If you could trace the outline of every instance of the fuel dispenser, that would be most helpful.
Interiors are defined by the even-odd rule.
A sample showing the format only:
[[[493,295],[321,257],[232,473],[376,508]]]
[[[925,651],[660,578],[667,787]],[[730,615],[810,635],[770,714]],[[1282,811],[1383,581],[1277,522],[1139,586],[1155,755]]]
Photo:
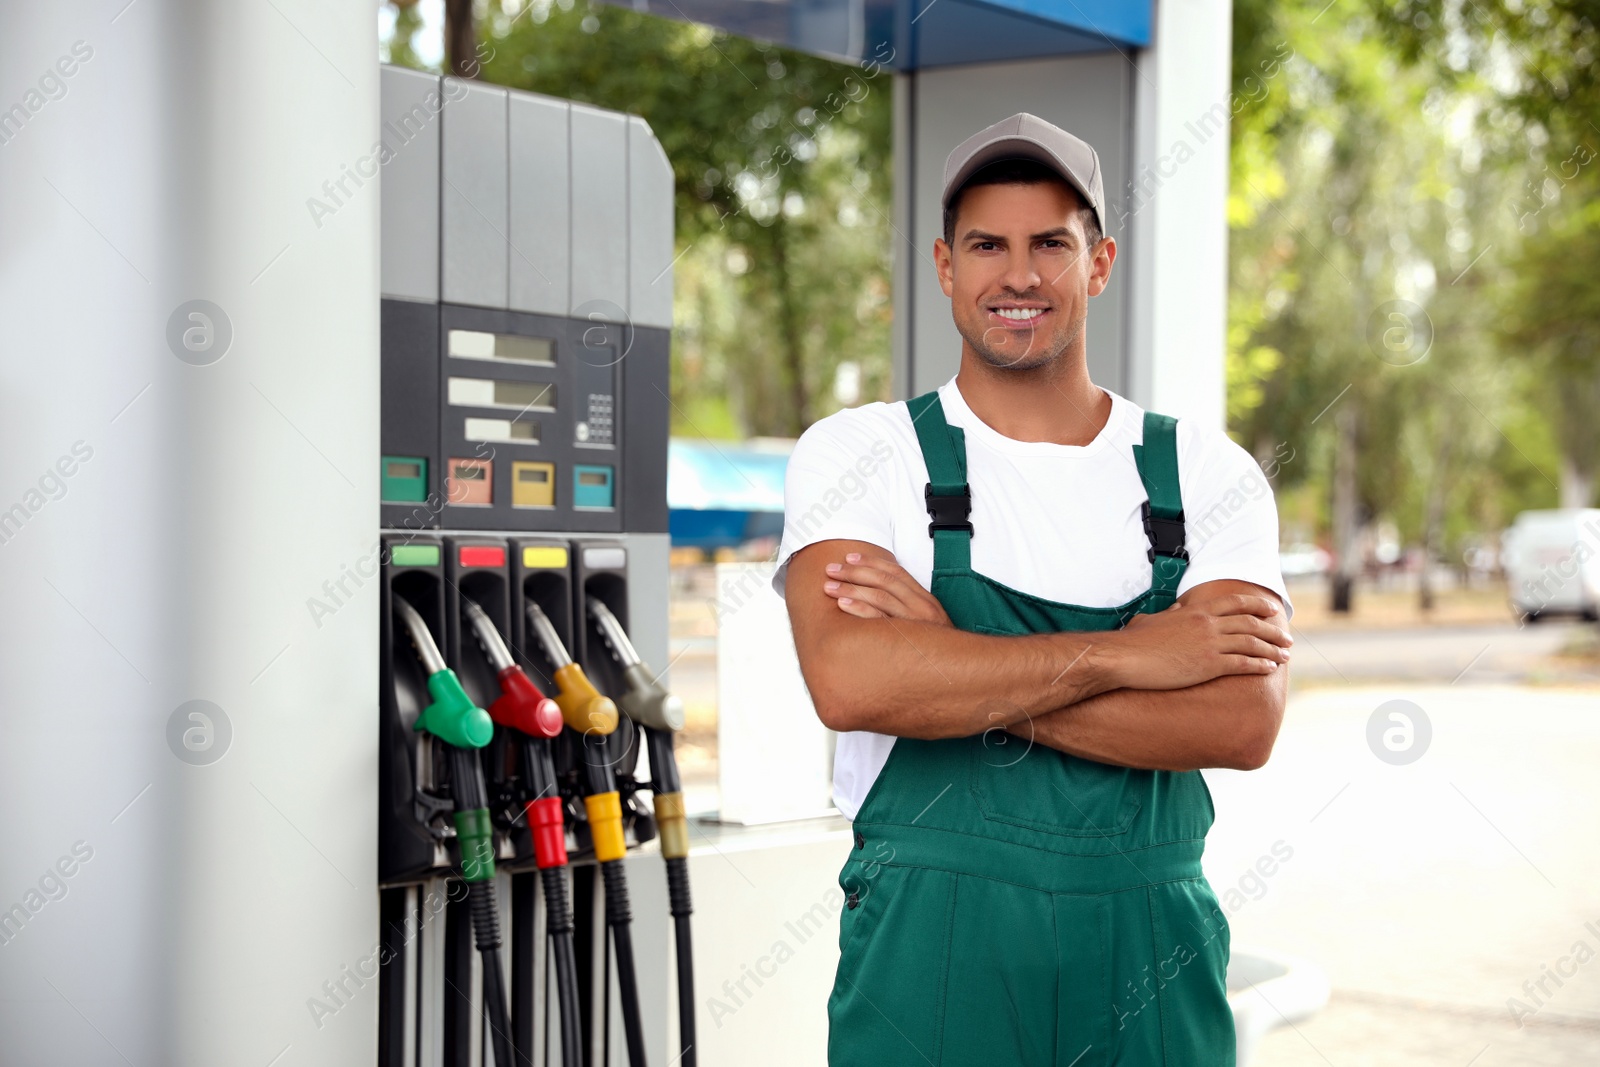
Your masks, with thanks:
[[[385,66],[382,72],[382,128],[395,141],[382,170],[380,1067],[665,1067],[667,1019],[644,1015],[626,869],[629,855],[657,838],[659,824],[672,893],[685,1010],[681,1063],[694,1064],[687,878],[670,873],[687,830],[672,756],[670,698],[646,696],[638,673],[606,650],[644,642],[666,660],[668,353],[671,327],[673,171],[640,118],[472,82]],[[615,635],[606,639],[590,626],[593,597],[610,609]]]

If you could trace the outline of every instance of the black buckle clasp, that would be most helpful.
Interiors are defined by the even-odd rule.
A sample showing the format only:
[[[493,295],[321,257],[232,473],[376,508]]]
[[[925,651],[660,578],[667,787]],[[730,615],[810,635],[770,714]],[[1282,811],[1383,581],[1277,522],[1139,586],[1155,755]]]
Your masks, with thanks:
[[[971,499],[970,486],[963,485],[960,495],[935,495],[930,481],[925,487],[925,500],[928,513],[932,520],[929,525],[929,536],[933,537],[936,530],[961,530],[971,534],[974,528],[969,520],[971,512]]]
[[[1190,557],[1185,545],[1185,523],[1182,511],[1176,518],[1167,519],[1153,516],[1148,498],[1142,505],[1142,516],[1144,529],[1150,544],[1147,554],[1148,560],[1153,564],[1157,554],[1188,561]]]

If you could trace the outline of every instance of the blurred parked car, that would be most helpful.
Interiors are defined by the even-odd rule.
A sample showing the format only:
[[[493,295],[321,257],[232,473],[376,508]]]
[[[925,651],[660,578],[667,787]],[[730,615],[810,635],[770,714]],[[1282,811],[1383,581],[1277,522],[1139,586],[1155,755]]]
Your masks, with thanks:
[[[1331,557],[1328,552],[1314,544],[1308,543],[1295,543],[1280,548],[1280,564],[1282,573],[1285,579],[1327,573],[1331,563]]]
[[[1600,619],[1600,508],[1523,511],[1502,537],[1502,560],[1507,575],[1509,599],[1514,610],[1532,620],[1549,615],[1580,615],[1591,622]]]

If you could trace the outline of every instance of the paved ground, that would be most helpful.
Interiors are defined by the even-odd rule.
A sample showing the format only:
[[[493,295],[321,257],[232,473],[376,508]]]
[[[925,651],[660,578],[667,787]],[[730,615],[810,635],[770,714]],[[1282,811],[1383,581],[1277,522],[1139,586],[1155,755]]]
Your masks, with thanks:
[[[1335,989],[1331,1005],[1307,1023],[1269,1035],[1251,1067],[1495,1067],[1600,1064],[1600,788],[1600,690],[1461,684],[1450,686],[1339,687],[1302,691],[1294,697],[1273,761],[1256,773],[1208,772],[1219,814],[1207,852],[1207,871],[1220,895],[1237,886],[1242,903],[1230,914],[1236,948],[1262,947],[1316,961]],[[1395,766],[1376,757],[1366,737],[1373,710],[1395,698],[1411,701],[1431,723],[1432,739],[1416,762]],[[1293,852],[1268,878],[1252,874],[1252,867],[1277,844]],[[1521,1028],[1512,1023],[1511,997],[1534,1012]],[[1544,993],[1523,989],[1543,979]],[[1545,975],[1560,968],[1560,984]]]
[[[1470,683],[1513,682],[1600,682],[1600,661],[1559,654],[1575,647],[1596,628],[1591,624],[1555,620],[1522,626],[1503,622],[1426,627],[1356,630],[1322,630],[1296,626],[1291,676],[1297,682],[1346,683],[1382,680],[1435,681]]]
[[[1600,1062],[1600,1028],[1571,1027],[1565,1024],[1533,1022],[1519,1032],[1508,1028],[1503,1013],[1495,1017],[1465,1014],[1445,1008],[1416,1006],[1397,1001],[1336,992],[1328,1008],[1297,1031],[1283,1030],[1267,1038],[1250,1067],[1424,1067],[1591,1067]]]

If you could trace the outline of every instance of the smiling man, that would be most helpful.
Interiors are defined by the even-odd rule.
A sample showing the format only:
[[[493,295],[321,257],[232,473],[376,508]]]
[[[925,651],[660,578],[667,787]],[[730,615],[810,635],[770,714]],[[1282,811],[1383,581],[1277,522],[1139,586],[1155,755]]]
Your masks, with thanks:
[[[1255,769],[1267,761],[1281,721],[1287,680],[1289,604],[1278,565],[1276,506],[1258,466],[1219,430],[1149,412],[1089,380],[1084,329],[1090,300],[1106,289],[1118,252],[1105,230],[1099,157],[1084,141],[1032,115],[1018,114],[980,132],[951,152],[944,171],[944,236],[934,243],[937,271],[963,343],[958,374],[937,390],[903,403],[863,405],[820,420],[801,437],[788,464],[785,532],[774,587],[785,593],[804,678],[822,722],[839,732],[834,775],[835,803],[854,822],[853,848],[839,876],[846,897],[835,986],[829,1004],[831,1067],[996,1064],[1062,1067],[1232,1067],[1235,1035],[1224,991],[1229,929],[1199,862],[1214,810],[1199,768]]]

